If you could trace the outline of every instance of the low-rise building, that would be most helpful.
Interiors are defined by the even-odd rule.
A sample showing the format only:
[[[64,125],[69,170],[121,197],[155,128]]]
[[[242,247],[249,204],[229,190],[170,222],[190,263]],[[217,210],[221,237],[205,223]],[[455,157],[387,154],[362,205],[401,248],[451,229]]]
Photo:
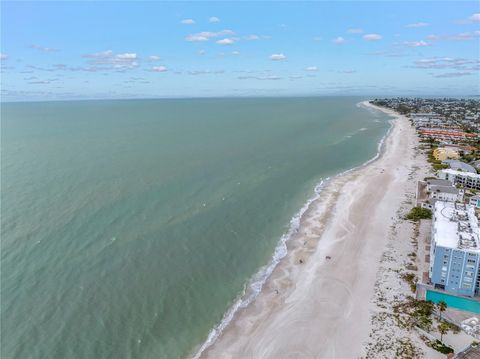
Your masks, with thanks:
[[[457,160],[461,157],[460,156],[457,150],[453,148],[443,147],[438,147],[433,150],[433,157],[437,160],[443,161],[451,159]]]
[[[480,189],[480,175],[475,173],[466,172],[449,169],[445,169],[438,172],[438,177],[441,179],[445,179],[451,182],[455,185],[460,186],[466,188],[476,189]]]
[[[434,207],[437,200],[448,201],[454,202],[457,201],[463,202],[464,198],[464,190],[460,188],[456,188],[450,181],[443,179],[437,179],[433,178],[425,181],[419,181],[417,187],[417,192],[416,196],[417,200],[417,206],[428,209],[433,210]]]
[[[420,136],[426,138],[431,138],[439,140],[450,140],[469,139],[473,139],[477,138],[477,134],[469,133],[464,132],[452,129],[448,130],[437,128],[423,128],[419,130]]]
[[[478,223],[473,206],[459,203],[436,201],[433,213],[433,220],[430,255],[431,259],[429,273],[431,281],[435,288],[444,290],[454,294],[472,297],[479,294],[480,270],[480,248]]]
[[[464,191],[463,189],[459,189],[453,186],[431,186],[429,198],[443,201],[452,202],[459,202],[463,201]]]

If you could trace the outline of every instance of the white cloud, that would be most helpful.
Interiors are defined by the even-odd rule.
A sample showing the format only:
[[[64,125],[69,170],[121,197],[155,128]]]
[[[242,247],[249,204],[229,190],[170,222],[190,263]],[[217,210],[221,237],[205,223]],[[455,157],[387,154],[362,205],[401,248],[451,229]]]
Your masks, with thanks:
[[[195,24],[195,21],[192,19],[185,19],[181,20],[181,23],[187,25],[191,25]]]
[[[50,84],[54,82],[59,81],[59,79],[46,79],[48,80],[44,80],[32,81],[28,82],[28,84],[43,85],[46,84]]]
[[[456,21],[456,23],[461,24],[465,24],[480,23],[480,13],[475,13],[465,19],[463,19]]]
[[[427,39],[434,41],[444,40],[449,41],[467,41],[472,40],[478,37],[480,37],[480,31],[475,31],[471,32],[467,32],[451,35],[431,35],[427,36]]]
[[[334,42],[334,43],[338,44],[342,44],[346,42],[346,40],[342,37],[340,36],[338,37],[333,40]]]
[[[155,66],[151,68],[151,71],[156,72],[166,72],[168,70],[167,67],[163,66]]]
[[[476,59],[455,58],[445,57],[433,57],[431,58],[425,58],[419,59],[414,62],[413,68],[424,69],[451,69],[463,72],[480,71],[480,60]]]
[[[214,32],[202,32],[189,35],[185,38],[186,41],[193,42],[200,42],[207,41],[211,38],[229,35],[233,35],[235,33],[231,30],[220,30],[222,31]]]
[[[216,23],[220,22],[220,19],[217,17],[213,16],[211,17],[207,20],[211,23]]]
[[[136,53],[125,53],[115,54],[112,50],[108,50],[103,52],[91,54],[84,55],[84,57],[89,58],[89,64],[94,65],[107,65],[117,69],[129,69],[134,68],[138,66],[138,58]]]
[[[124,60],[136,59],[137,57],[136,53],[122,53],[124,54],[119,54],[115,56],[118,58]]]
[[[359,34],[364,32],[364,30],[360,28],[351,28],[347,30],[348,33]]]
[[[454,78],[458,77],[469,76],[475,74],[472,72],[465,71],[463,72],[444,73],[440,74],[433,74],[433,77],[438,78]]]
[[[282,78],[276,75],[268,75],[266,76],[239,76],[238,79],[243,80],[249,79],[260,80],[281,80]]]
[[[5,54],[3,53],[0,53],[0,60],[5,60],[9,57]]]
[[[148,60],[152,61],[156,61],[160,60],[160,57],[156,55],[152,55],[148,57]]]
[[[364,39],[368,41],[377,41],[382,39],[383,37],[381,35],[377,34],[367,34],[363,36]]]
[[[475,13],[467,19],[470,21],[473,22],[480,22],[480,13]]]
[[[411,28],[417,28],[426,27],[430,25],[429,23],[423,22],[419,22],[415,23],[408,24],[404,27]]]
[[[217,44],[222,45],[231,45],[235,43],[235,40],[232,38],[226,38],[216,41]]]
[[[431,44],[425,41],[421,40],[422,41],[405,42],[404,41],[404,45],[408,46],[409,47],[420,47],[431,46]]]
[[[235,56],[241,55],[240,54],[240,52],[238,51],[233,51],[231,54]]]
[[[197,34],[191,34],[193,35],[188,35],[185,39],[190,42],[197,42],[208,41],[209,39],[209,37]]]
[[[203,50],[199,50],[198,53],[200,55],[204,55],[205,54],[205,50],[201,49]]]
[[[59,51],[58,49],[45,47],[38,45],[34,44],[30,46],[30,48],[40,50],[38,51],[47,52],[54,52]]]
[[[189,76],[190,75],[195,75],[193,76],[200,75],[205,75],[218,74],[222,74],[226,71],[222,70],[191,70],[193,71],[188,71]]]
[[[318,67],[316,66],[309,66],[305,68],[305,71],[318,71]]]
[[[270,57],[271,60],[276,61],[282,61],[287,59],[286,55],[285,55],[282,53],[278,54],[272,54]]]
[[[245,38],[243,39],[252,41],[254,40],[258,40],[261,38],[257,35],[253,34],[249,35],[243,37]]]

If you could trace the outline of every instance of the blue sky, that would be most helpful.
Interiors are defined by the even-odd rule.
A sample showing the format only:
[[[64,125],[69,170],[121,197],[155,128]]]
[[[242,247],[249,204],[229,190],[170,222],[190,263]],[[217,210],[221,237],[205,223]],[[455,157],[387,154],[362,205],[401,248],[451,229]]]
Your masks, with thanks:
[[[223,96],[351,95],[386,96],[438,95],[461,96],[479,94],[480,11],[478,2],[413,1],[257,2],[158,2],[151,1],[51,2],[1,1],[1,88],[3,101],[104,98],[198,97]]]

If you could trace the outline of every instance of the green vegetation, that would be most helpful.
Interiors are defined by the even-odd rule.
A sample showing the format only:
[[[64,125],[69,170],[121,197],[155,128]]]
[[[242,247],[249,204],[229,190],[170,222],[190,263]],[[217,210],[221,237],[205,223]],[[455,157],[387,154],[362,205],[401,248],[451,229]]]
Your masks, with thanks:
[[[382,100],[377,100],[377,99],[373,101],[371,101],[369,102],[375,105],[382,106],[387,106],[388,104],[386,101]]]
[[[407,214],[406,219],[414,221],[418,221],[422,219],[431,219],[432,217],[432,212],[428,209],[419,207],[415,207]]]
[[[412,328],[416,326],[424,330],[429,331],[432,325],[432,320],[431,316],[433,312],[434,304],[432,301],[417,300],[412,297],[408,297],[408,301],[400,304],[394,307],[394,312],[398,321],[400,326],[404,328]]]
[[[431,315],[433,314],[434,303],[430,301],[418,301],[418,300],[414,302],[415,308],[412,314],[414,319],[419,327],[425,330],[430,330],[432,323]]]
[[[445,354],[449,354],[454,352],[453,348],[447,346],[440,341],[438,340],[435,341],[430,343],[431,347],[441,353]]]
[[[442,314],[447,308],[447,303],[445,301],[441,300],[436,305],[437,308],[440,313],[440,321],[442,321]]]
[[[416,285],[417,279],[416,275],[413,273],[404,273],[402,276],[402,277],[405,281],[409,283],[411,291],[414,293],[415,293],[416,289]]]
[[[432,165],[433,169],[438,171],[439,170],[446,169],[450,167],[446,164],[441,164],[443,163],[437,164],[439,163],[435,163],[433,164]]]
[[[466,154],[465,153],[462,155],[462,159],[463,161],[468,163],[471,162],[478,160],[480,157],[480,153],[476,152],[478,151],[473,151],[472,153]]]
[[[438,326],[437,328],[441,335],[441,337],[440,341],[443,342],[443,335],[447,333],[450,328],[449,325],[443,322],[441,322]]]
[[[449,328],[454,334],[458,334],[461,330],[460,327],[454,324],[449,322],[445,322],[449,327]]]
[[[404,114],[409,114],[411,110],[409,106],[402,104],[400,104],[397,108],[396,110],[401,114],[406,115]]]

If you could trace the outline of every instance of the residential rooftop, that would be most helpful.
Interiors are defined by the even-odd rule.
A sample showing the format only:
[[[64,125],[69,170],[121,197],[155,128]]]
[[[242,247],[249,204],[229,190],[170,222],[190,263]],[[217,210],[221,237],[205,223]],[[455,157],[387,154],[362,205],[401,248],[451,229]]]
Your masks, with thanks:
[[[429,179],[426,181],[429,186],[448,186],[452,187],[453,185],[451,182],[445,179]]]
[[[442,169],[441,172],[453,175],[457,175],[478,179],[480,178],[480,174],[462,171],[461,171],[450,169]]]
[[[477,173],[474,167],[468,164],[458,160],[445,160],[441,162],[447,164],[448,164],[451,169],[455,170],[459,170],[459,169],[465,172]]]
[[[441,192],[446,193],[457,194],[461,191],[460,190],[450,184],[450,185],[445,186],[441,185],[431,185],[430,187],[430,191],[433,192]]]
[[[435,214],[435,219],[433,223],[434,229],[434,240],[437,246],[454,249],[480,253],[480,247],[478,221],[475,215],[475,211],[474,206],[458,203],[440,201],[436,201],[434,210]]]

